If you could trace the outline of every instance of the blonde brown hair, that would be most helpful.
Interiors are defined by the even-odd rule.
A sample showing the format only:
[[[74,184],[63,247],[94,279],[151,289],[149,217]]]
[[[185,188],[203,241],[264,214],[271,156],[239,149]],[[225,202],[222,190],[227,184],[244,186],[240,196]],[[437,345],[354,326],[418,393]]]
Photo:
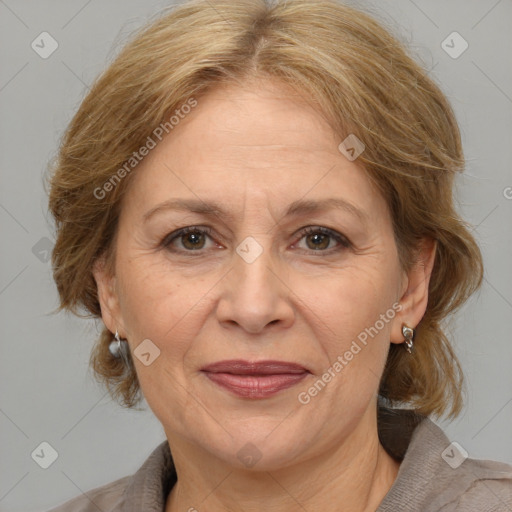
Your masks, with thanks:
[[[133,38],[91,88],[65,133],[50,181],[49,208],[56,221],[57,237],[52,256],[54,277],[60,296],[60,308],[100,318],[101,312],[92,270],[95,260],[105,255],[109,270],[114,273],[115,237],[122,197],[136,170],[128,174],[98,200],[98,192],[169,116],[192,97],[198,100],[216,85],[266,77],[286,83],[314,102],[342,140],[352,132],[367,146],[360,158],[368,175],[382,193],[390,208],[401,265],[407,270],[413,263],[419,242],[426,236],[438,241],[426,313],[417,328],[414,356],[392,343],[379,393],[392,404],[407,402],[420,413],[455,416],[461,409],[463,376],[459,364],[441,325],[445,317],[461,306],[482,283],[482,256],[469,230],[454,209],[452,190],[455,175],[464,168],[459,130],[451,108],[441,91],[392,35],[369,15],[333,0],[236,0],[196,0],[174,7]],[[91,365],[96,375],[123,405],[133,407],[141,395],[132,359],[128,369],[107,350],[113,335],[105,327],[91,354]]]

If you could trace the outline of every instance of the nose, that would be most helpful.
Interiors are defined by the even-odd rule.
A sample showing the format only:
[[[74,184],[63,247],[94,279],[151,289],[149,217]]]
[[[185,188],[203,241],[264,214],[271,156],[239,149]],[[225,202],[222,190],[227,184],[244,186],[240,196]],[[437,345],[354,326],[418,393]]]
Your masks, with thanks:
[[[223,278],[220,298],[216,310],[218,321],[226,328],[239,327],[252,334],[262,333],[267,329],[284,329],[293,324],[295,314],[291,298],[292,292],[286,278],[283,264],[276,260],[270,249],[261,245],[262,252],[254,261],[250,258],[245,258],[242,252],[233,254],[233,269]],[[254,245],[250,250],[255,250]]]

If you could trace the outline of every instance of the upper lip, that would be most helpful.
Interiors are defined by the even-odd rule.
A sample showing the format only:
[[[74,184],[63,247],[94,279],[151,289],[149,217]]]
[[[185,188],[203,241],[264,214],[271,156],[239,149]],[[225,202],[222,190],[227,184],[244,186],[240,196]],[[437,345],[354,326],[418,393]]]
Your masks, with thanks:
[[[299,364],[290,362],[271,360],[267,360],[252,362],[241,360],[225,360],[216,362],[201,368],[202,371],[214,373],[227,373],[239,375],[261,375],[284,374],[299,374],[309,371]]]

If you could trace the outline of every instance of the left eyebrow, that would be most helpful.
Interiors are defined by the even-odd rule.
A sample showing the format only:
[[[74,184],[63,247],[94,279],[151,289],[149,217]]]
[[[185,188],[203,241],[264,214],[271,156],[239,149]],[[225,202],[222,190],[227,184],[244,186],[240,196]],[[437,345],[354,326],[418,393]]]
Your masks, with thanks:
[[[367,224],[370,220],[368,213],[349,202],[340,198],[328,198],[320,200],[298,200],[290,204],[286,212],[285,216],[293,216],[316,213],[332,209],[336,209],[348,212],[350,214],[358,218],[363,224]]]
[[[336,209],[344,211],[358,218],[363,224],[367,224],[370,220],[367,212],[359,208],[353,204],[341,198],[327,198],[319,200],[305,200],[303,199],[292,202],[287,208],[284,216],[289,217],[322,212],[332,209]],[[215,216],[222,217],[232,220],[237,216],[232,212],[228,211],[219,204],[215,202],[209,202],[196,199],[183,199],[173,198],[159,204],[147,212],[143,216],[143,221],[146,222],[157,213],[169,210],[190,212],[212,217]]]

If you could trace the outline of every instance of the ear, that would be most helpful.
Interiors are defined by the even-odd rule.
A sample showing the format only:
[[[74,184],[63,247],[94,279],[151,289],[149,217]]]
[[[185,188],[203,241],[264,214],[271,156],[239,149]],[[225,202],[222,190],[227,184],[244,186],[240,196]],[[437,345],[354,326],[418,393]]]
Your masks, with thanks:
[[[93,267],[93,275],[95,279],[97,287],[102,319],[106,327],[114,334],[117,329],[121,338],[126,338],[126,333],[123,324],[120,312],[119,301],[116,286],[116,278],[109,269],[104,256],[102,256],[95,261]]]
[[[391,332],[391,343],[399,344],[405,341],[402,331],[402,325],[404,324],[415,329],[423,317],[427,308],[429,284],[434,264],[437,245],[437,241],[430,238],[424,238],[421,243],[418,251],[416,261],[409,272],[405,273],[401,289],[399,302],[402,308],[397,313],[394,318]]]

